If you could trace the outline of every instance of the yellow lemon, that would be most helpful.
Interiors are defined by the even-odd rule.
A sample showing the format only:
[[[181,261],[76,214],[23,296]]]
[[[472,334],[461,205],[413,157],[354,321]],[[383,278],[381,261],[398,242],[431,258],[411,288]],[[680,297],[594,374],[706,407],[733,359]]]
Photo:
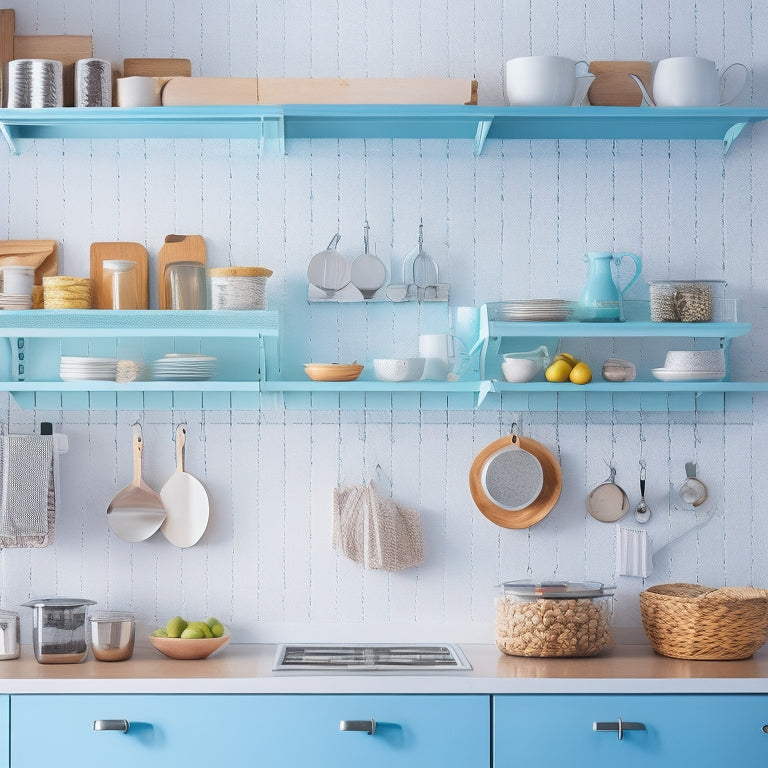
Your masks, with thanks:
[[[554,359],[554,361],[563,360],[569,363],[571,367],[575,366],[579,361],[577,358],[569,353],[559,353]]]
[[[587,364],[583,362],[578,362],[570,372],[569,378],[572,383],[582,385],[591,382],[592,378],[592,374],[591,370]]]
[[[564,382],[568,381],[571,370],[571,366],[566,360],[556,360],[546,369],[545,374],[546,379],[551,382]]]

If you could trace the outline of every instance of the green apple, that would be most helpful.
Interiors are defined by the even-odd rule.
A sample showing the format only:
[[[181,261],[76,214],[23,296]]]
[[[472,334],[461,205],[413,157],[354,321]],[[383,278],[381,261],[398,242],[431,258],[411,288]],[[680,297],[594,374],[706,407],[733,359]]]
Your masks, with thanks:
[[[201,632],[203,637],[212,638],[214,636],[209,626],[205,622],[199,621],[190,621],[187,626],[188,629],[195,629]]]
[[[168,621],[165,628],[168,637],[177,638],[181,636],[183,631],[187,628],[188,624],[182,617],[177,615]]]
[[[205,635],[201,629],[188,626],[181,632],[180,639],[204,639]]]

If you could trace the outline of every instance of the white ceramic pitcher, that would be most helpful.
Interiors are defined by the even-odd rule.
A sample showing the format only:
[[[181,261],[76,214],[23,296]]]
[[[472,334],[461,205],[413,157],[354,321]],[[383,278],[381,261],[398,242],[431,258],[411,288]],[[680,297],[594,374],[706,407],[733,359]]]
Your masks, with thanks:
[[[528,56],[508,60],[505,66],[505,88],[509,106],[579,106],[585,103],[588,89],[595,78],[588,70],[588,63],[583,61],[577,62],[567,58],[558,56]]]

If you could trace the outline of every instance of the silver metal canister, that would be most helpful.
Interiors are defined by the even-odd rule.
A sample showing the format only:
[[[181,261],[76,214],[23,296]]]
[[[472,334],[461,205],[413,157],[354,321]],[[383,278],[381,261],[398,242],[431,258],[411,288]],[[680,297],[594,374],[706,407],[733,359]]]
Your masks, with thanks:
[[[11,611],[0,610],[0,660],[7,660],[19,658],[20,654],[20,628],[19,615]]]
[[[135,636],[135,618],[133,613],[114,611],[97,611],[90,618],[91,648],[95,658],[100,661],[119,661],[128,659],[133,655]]]
[[[79,663],[86,658],[88,651],[88,636],[86,630],[86,618],[89,605],[93,605],[95,601],[78,598],[47,598],[26,602],[24,606],[33,608],[33,648],[37,662],[44,664]]]
[[[112,74],[111,63],[105,60],[94,58],[78,60],[75,64],[75,107],[112,107]]]

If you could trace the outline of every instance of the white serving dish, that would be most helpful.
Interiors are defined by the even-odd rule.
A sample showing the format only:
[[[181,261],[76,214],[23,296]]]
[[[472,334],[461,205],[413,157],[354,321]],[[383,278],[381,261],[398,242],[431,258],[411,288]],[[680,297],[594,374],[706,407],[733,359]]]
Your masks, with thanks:
[[[406,359],[374,359],[374,372],[377,379],[385,381],[396,382],[414,381],[420,379],[424,371],[426,360],[425,358],[408,358]]]
[[[695,350],[691,351],[683,350],[672,350],[667,352],[664,367],[669,370],[692,371],[705,371],[709,372],[720,371],[725,371],[724,349],[715,349],[713,350]]]
[[[720,381],[724,379],[725,375],[725,371],[682,370],[663,368],[654,368],[651,372],[654,377],[662,381],[669,382],[702,381]]]

